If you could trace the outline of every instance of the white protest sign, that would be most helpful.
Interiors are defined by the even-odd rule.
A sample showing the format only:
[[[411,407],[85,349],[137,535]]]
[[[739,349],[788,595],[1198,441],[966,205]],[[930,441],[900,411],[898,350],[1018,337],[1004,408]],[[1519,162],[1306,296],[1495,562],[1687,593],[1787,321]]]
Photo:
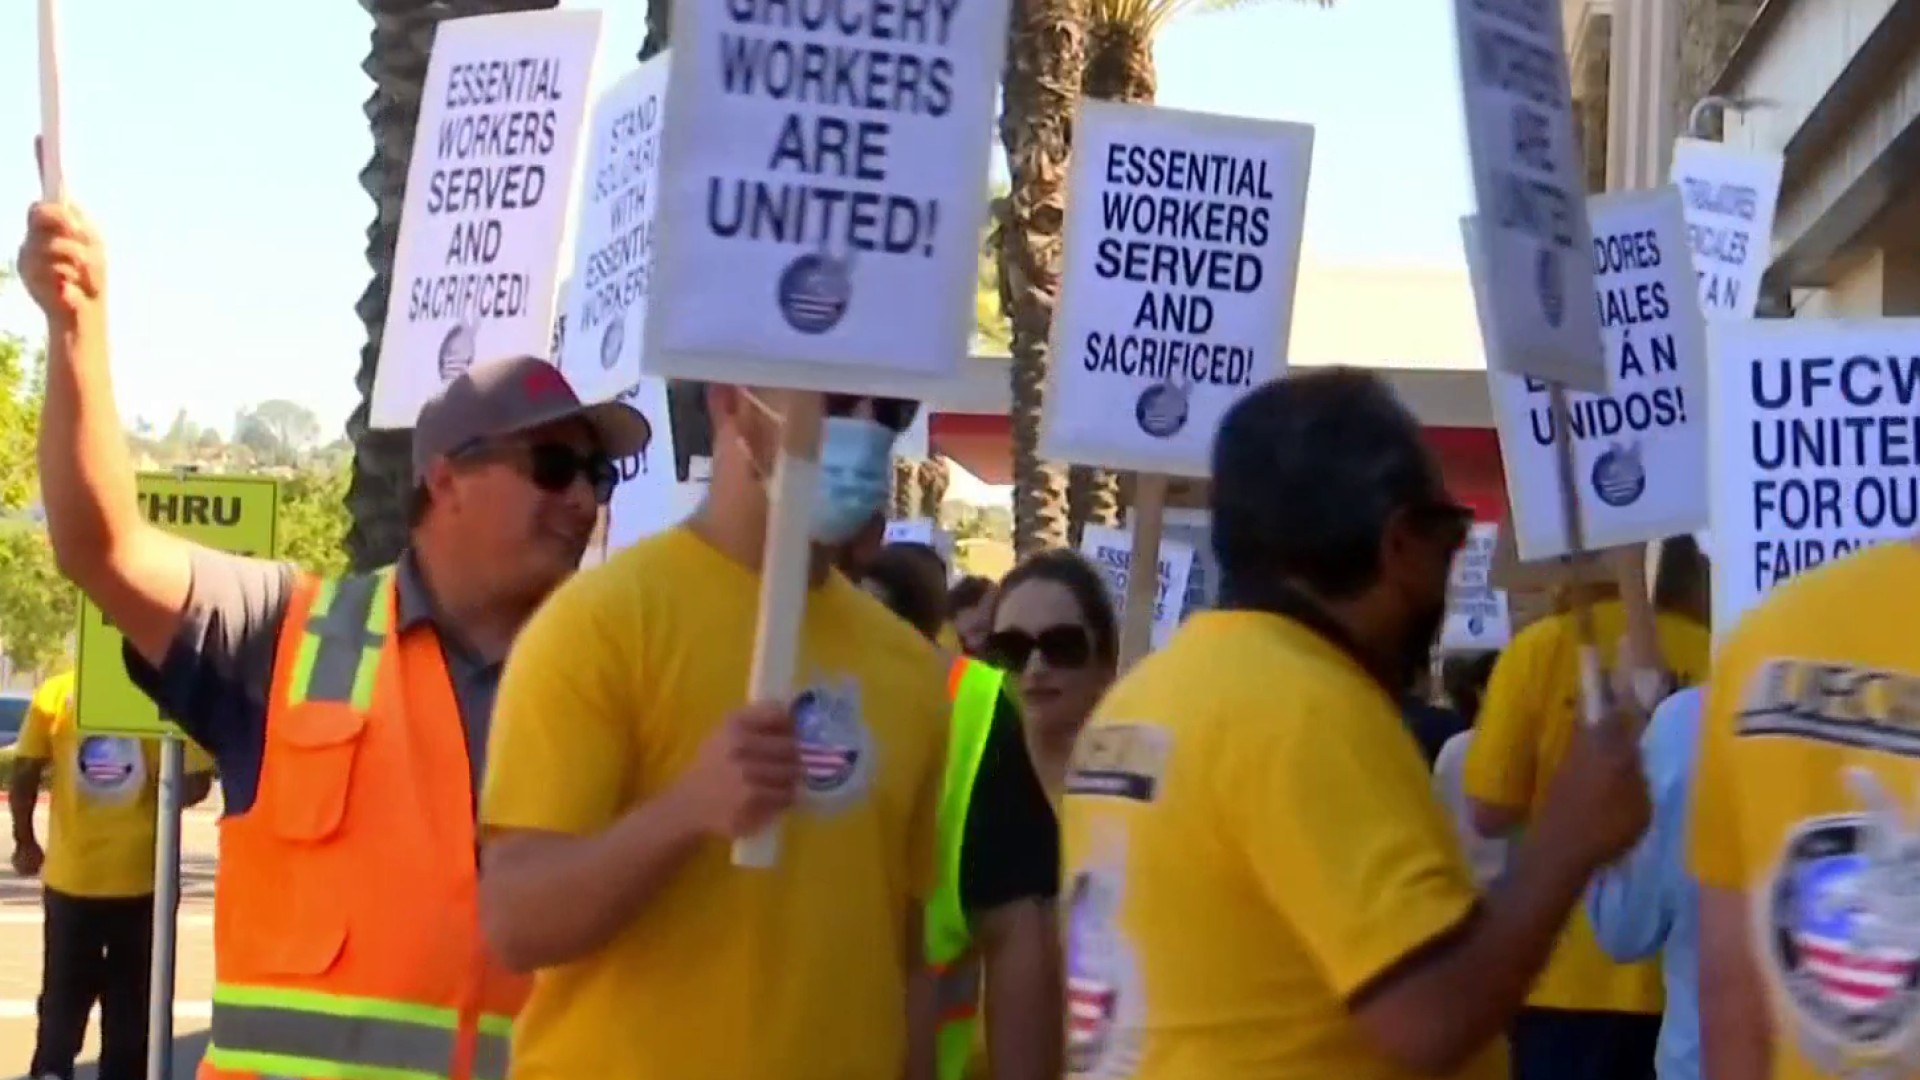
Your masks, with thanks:
[[[1181,621],[1193,559],[1192,547],[1163,536],[1158,555],[1158,580],[1154,615],[1151,625],[1150,641],[1153,648],[1163,647]],[[1089,525],[1083,529],[1080,552],[1103,576],[1119,624],[1124,625],[1133,538],[1129,531],[1109,527]]]
[[[1209,474],[1212,436],[1226,410],[1245,392],[1284,373],[1313,140],[1312,127],[1083,99],[1075,121],[1060,299],[1052,327],[1052,356],[1039,451],[1044,458],[1145,472],[1203,477]]]
[[[1218,606],[1219,574],[1217,561],[1211,546],[1211,513],[1204,509],[1170,508],[1165,510],[1162,528],[1163,543],[1170,541],[1186,545],[1194,553],[1180,616],[1181,622],[1199,611]]]
[[[1009,14],[1007,0],[861,0],[797,5],[771,0],[673,0],[674,51],[662,158],[654,288],[644,362],[650,374],[817,390],[922,397],[929,384],[954,375],[968,354],[995,111]]]
[[[912,518],[888,521],[885,527],[883,543],[917,543],[933,549],[941,558],[947,567],[949,580],[954,576],[956,542],[952,534],[938,527],[931,518]]]
[[[520,355],[547,356],[553,341],[563,239],[579,161],[579,146],[602,15],[592,10],[545,10],[444,20],[438,25],[423,89],[371,406],[371,426],[384,429],[411,427],[425,401],[474,362]]]
[[[1682,138],[1675,141],[1671,177],[1682,193],[1698,287],[1699,304],[1706,318],[1751,318],[1756,310],[1761,279],[1771,256],[1771,235],[1784,163],[1783,155],[1741,150],[1706,141]]]
[[[1706,347],[1704,323],[1694,298],[1696,286],[1677,189],[1665,187],[1648,191],[1599,196],[1590,199],[1597,304],[1615,390],[1608,394],[1568,393],[1567,400],[1574,437],[1574,471],[1587,549],[1607,548],[1689,532],[1706,524]],[[1538,380],[1499,372],[1489,363],[1489,387],[1511,502],[1515,545],[1521,562],[1534,562],[1568,554],[1549,387]],[[1490,283],[1478,273],[1473,275],[1477,295]]]
[[[1711,554],[1715,631],[1723,634],[1772,587],[1799,573],[1879,541],[1913,536],[1920,525],[1920,318],[1850,320],[1716,320],[1711,327],[1713,349],[1710,404]]]
[[[1467,540],[1453,562],[1448,581],[1447,610],[1438,645],[1445,651],[1477,651],[1503,648],[1511,638],[1511,620],[1507,593],[1491,585],[1491,574],[1499,527],[1498,523],[1478,522],[1471,527]]]
[[[618,550],[674,525],[684,517],[675,491],[677,484],[670,413],[665,381],[648,378],[618,397],[642,413],[652,425],[652,441],[645,452],[617,460],[621,477],[609,507],[608,550]]]
[[[568,313],[571,302],[572,288],[572,277],[562,281],[556,291],[556,310],[551,335],[550,349],[545,355],[551,358],[561,358],[565,347]]]
[[[911,460],[927,459],[931,456],[930,441],[930,410],[924,406],[917,411],[913,421],[903,433],[893,442],[893,457]]]
[[[1483,254],[1478,272],[1489,303],[1482,323],[1492,362],[1508,372],[1533,376],[1579,390],[1604,392],[1611,388],[1609,367],[1602,355],[1600,325],[1587,297],[1593,292],[1585,177],[1572,112],[1568,68],[1561,31],[1561,0],[1455,0],[1462,87]]]
[[[606,401],[639,383],[652,247],[654,197],[668,54],[661,53],[622,78],[602,95],[593,111],[578,204],[579,221],[571,282],[580,285],[563,293],[566,304],[565,324],[572,336],[555,356],[582,401]]]

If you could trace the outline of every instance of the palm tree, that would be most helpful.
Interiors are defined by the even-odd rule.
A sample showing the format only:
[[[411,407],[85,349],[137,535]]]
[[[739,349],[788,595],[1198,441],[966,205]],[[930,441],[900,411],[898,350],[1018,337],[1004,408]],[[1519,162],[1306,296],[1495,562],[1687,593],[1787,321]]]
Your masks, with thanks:
[[[938,523],[942,503],[951,480],[950,470],[945,460],[935,455],[915,463],[915,477],[920,515]]]
[[[1067,163],[1071,145],[1071,123],[1085,62],[1086,0],[1013,0],[999,128],[1012,184],[997,220],[1001,297],[1010,322],[1015,548],[1019,556],[1067,543],[1066,468],[1040,459],[1037,450],[1049,356],[1048,338],[1060,280]]]
[[[374,431],[368,424],[371,396],[390,290],[394,255],[426,69],[436,24],[443,18],[557,7],[557,0],[359,0],[373,18],[370,48],[362,67],[375,84],[363,108],[371,129],[374,152],[360,174],[361,185],[375,203],[375,216],[367,231],[366,258],[373,275],[355,308],[367,333],[356,381],[362,399],[346,425],[355,448],[353,476],[346,500],[353,520],[346,541],[354,566],[364,569],[393,561],[405,543],[404,503],[410,484],[410,431]]]

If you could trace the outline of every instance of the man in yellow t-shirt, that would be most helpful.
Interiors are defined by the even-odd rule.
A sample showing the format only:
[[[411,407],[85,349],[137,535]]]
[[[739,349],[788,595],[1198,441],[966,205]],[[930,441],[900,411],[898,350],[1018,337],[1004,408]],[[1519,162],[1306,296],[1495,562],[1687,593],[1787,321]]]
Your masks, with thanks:
[[[45,946],[35,1048],[29,1076],[71,1078],[95,1002],[101,1009],[100,1080],[137,1080],[145,1076],[159,757],[157,743],[80,732],[74,716],[74,676],[69,673],[45,681],[32,699],[17,742],[9,792],[14,841],[12,861],[17,874],[42,877]],[[212,762],[191,742],[186,749],[185,806],[199,802],[210,790]],[[51,790],[50,833],[44,850],[35,832],[34,815],[43,779]]]
[[[1557,613],[1522,630],[1502,653],[1489,680],[1462,774],[1474,825],[1483,837],[1498,839],[1531,827],[1579,722],[1577,640],[1572,615]],[[1516,1080],[1599,1080],[1651,1076],[1665,998],[1658,959],[1618,965],[1600,946],[1584,907],[1574,909],[1552,957],[1515,1025],[1513,1055]],[[1656,580],[1656,632],[1661,659],[1678,687],[1693,684],[1705,677],[1711,645],[1706,621],[1705,565],[1692,545],[1670,545]],[[1614,591],[1608,588],[1591,607],[1602,663],[1610,667],[1627,628],[1625,610]]]
[[[934,1008],[923,969],[920,911],[936,875],[935,822],[946,740],[945,674],[927,641],[828,565],[828,554],[872,517],[886,494],[892,441],[912,418],[912,402],[828,396],[812,531],[816,546],[795,665],[798,696],[785,701],[744,703],[755,631],[769,477],[779,441],[784,392],[709,386],[715,453],[709,497],[688,522],[615,555],[560,587],[516,638],[498,694],[480,814],[487,831],[481,887],[483,923],[500,958],[537,976],[514,1033],[513,1080],[748,1078],[755,1080],[887,1080],[930,1075]],[[730,866],[729,840],[753,833],[782,816],[778,863],[765,870]]]
[[[1701,886],[1700,991],[1704,1071],[1715,1080],[1908,1077],[1920,1074],[1920,770],[1920,638],[1914,627],[1915,600],[1920,597],[1920,551],[1913,542],[1890,542],[1814,570],[1779,587],[1723,642],[1708,689],[1693,798],[1690,864]]]
[[[1067,776],[1065,804],[1069,1075],[1147,1080],[1394,1080],[1419,1075],[1498,1080],[1506,1075],[1504,1032],[1592,871],[1628,848],[1646,825],[1647,800],[1631,735],[1610,720],[1577,738],[1536,829],[1519,847],[1506,881],[1481,900],[1397,703],[1426,659],[1444,613],[1447,573],[1472,516],[1448,498],[1414,420],[1375,376],[1333,368],[1266,384],[1240,399],[1220,425],[1213,454],[1212,536],[1222,576],[1220,610],[1198,614],[1114,686],[1081,736]]]

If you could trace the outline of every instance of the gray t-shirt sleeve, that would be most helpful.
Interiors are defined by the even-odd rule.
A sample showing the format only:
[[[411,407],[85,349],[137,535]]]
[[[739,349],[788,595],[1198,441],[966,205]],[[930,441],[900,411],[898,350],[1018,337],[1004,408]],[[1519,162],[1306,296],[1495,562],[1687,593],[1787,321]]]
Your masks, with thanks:
[[[251,805],[257,788],[277,645],[295,580],[295,570],[287,564],[200,549],[194,550],[189,593],[180,626],[164,660],[157,670],[130,649],[123,650],[126,667],[132,681],[213,758],[221,773],[227,813],[241,813]]]

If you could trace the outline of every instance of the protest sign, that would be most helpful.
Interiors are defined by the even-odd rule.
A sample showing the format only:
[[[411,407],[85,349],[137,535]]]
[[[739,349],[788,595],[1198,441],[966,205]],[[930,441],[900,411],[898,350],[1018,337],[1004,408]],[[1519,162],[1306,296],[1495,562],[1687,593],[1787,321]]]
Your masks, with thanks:
[[[930,409],[924,406],[916,412],[913,422],[893,443],[893,457],[911,460],[927,459],[931,456],[930,441]]]
[[[1698,276],[1698,301],[1705,318],[1751,318],[1756,310],[1761,279],[1770,259],[1772,229],[1784,162],[1783,155],[1739,150],[1718,143],[1682,138],[1675,141],[1671,177],[1682,193],[1694,268]]]
[[[650,374],[794,388],[918,397],[929,384],[953,374],[969,352],[995,103],[1007,33],[1008,0],[927,0],[794,5],[766,0],[674,0],[674,56],[666,95],[673,104],[664,124],[654,286],[644,363]]]
[[[1164,474],[1207,476],[1212,436],[1228,407],[1251,388],[1284,373],[1314,131],[1308,126],[1083,99],[1075,121],[1059,307],[1052,325],[1052,355],[1040,454],[1054,460]]]
[[[1609,391],[1611,372],[1603,357],[1598,317],[1586,299],[1592,292],[1591,239],[1585,205],[1586,185],[1572,112],[1569,77],[1561,27],[1561,0],[1455,0],[1461,77],[1483,257],[1475,278],[1489,300],[1482,331],[1490,347],[1490,365],[1592,393]]]
[[[913,518],[888,521],[885,526],[884,543],[915,543],[924,545],[934,550],[946,564],[949,583],[955,578],[956,542],[952,534],[941,528],[931,518]]]
[[[1709,430],[1714,627],[1723,634],[1770,589],[1794,575],[1882,540],[1911,537],[1920,525],[1920,318],[1845,320],[1716,320],[1712,325]]]
[[[1197,612],[1217,606],[1219,583],[1218,564],[1211,546],[1211,513],[1204,509],[1167,507],[1163,513],[1163,542],[1174,542],[1186,545],[1192,552],[1192,561],[1179,619],[1183,622]]]
[[[1665,187],[1648,191],[1599,196],[1590,199],[1597,306],[1614,388],[1610,394],[1568,393],[1567,400],[1573,437],[1574,472],[1587,549],[1650,541],[1693,530],[1706,524],[1705,457],[1706,344],[1678,191]],[[1519,557],[1528,562],[1569,554],[1556,453],[1556,430],[1548,386],[1539,380],[1498,371],[1490,362],[1488,374],[1494,417],[1500,439]],[[1489,285],[1487,278],[1474,274],[1476,293]]]
[[[142,474],[136,478],[137,501],[146,519],[167,532],[214,549],[252,557],[271,558],[275,553],[277,517],[277,483],[270,478],[157,474]],[[83,597],[77,643],[76,724],[84,732],[156,739],[177,729],[162,718],[152,701],[130,681],[123,662],[122,637],[95,604]]]
[[[571,304],[572,288],[572,277],[563,280],[556,291],[556,310],[552,330],[550,348],[546,355],[552,358],[562,357],[565,348],[568,313]]]
[[[589,122],[588,146],[576,206],[579,220],[570,287],[563,291],[563,319],[572,336],[553,355],[582,401],[608,401],[638,385],[651,265],[660,128],[669,56],[662,52],[621,79],[599,98]]]
[[[1478,522],[1471,527],[1467,541],[1456,555],[1449,575],[1446,614],[1438,644],[1443,651],[1477,651],[1503,648],[1511,637],[1511,623],[1507,593],[1493,586],[1491,577],[1499,529],[1498,523]]]
[[[1193,559],[1193,551],[1187,544],[1164,538],[1158,547],[1158,578],[1150,635],[1151,648],[1163,647],[1181,620]],[[1089,525],[1083,529],[1080,551],[1103,576],[1119,624],[1125,624],[1133,539],[1127,530]]]
[[[579,159],[579,146],[602,13],[590,10],[545,10],[444,20],[438,26],[424,84],[371,406],[371,425],[384,429],[412,427],[422,403],[473,363],[517,355],[550,356],[563,247]]]
[[[651,425],[652,437],[646,451],[617,460],[620,479],[608,508],[607,548],[616,552],[677,523],[683,518],[675,491],[677,481],[665,382],[648,378],[616,397],[642,413]]]

